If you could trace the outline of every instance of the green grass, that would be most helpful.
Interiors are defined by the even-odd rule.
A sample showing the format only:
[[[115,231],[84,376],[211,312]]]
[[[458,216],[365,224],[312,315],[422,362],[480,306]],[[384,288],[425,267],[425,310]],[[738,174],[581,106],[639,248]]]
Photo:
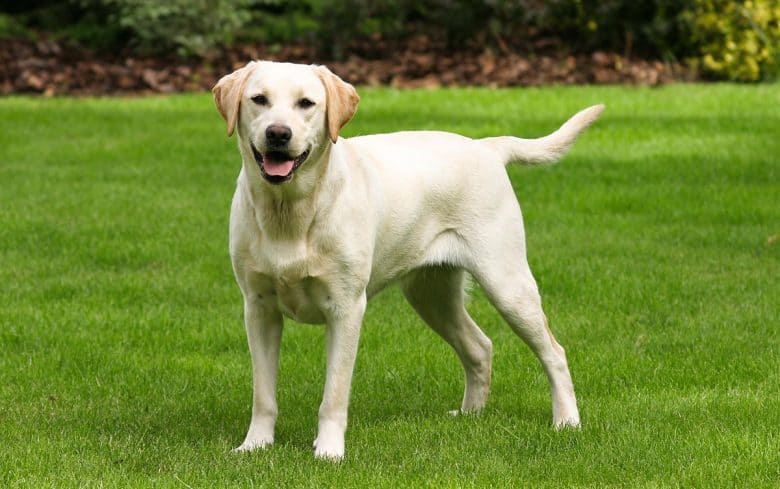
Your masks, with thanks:
[[[526,220],[529,254],[555,335],[567,349],[583,420],[580,432],[552,432],[547,385],[538,363],[476,290],[469,309],[495,345],[493,393],[483,416],[451,418],[445,413],[460,404],[463,377],[455,355],[417,319],[394,288],[374,299],[366,316],[354,382],[346,461],[336,465],[315,461],[311,449],[324,374],[323,328],[288,324],[283,338],[276,447],[240,457],[227,452],[242,441],[250,415],[250,364],[242,326],[240,295],[233,279],[227,251],[227,219],[240,159],[207,94],[141,99],[2,99],[0,105],[0,487],[21,487],[441,487],[780,487],[780,265],[780,144],[780,86],[684,85],[655,89],[631,88],[460,89],[433,91],[362,90],[362,106],[346,135],[409,129],[445,129],[471,135],[544,135],[583,106],[605,101],[608,110],[559,165],[547,169],[509,168]]]

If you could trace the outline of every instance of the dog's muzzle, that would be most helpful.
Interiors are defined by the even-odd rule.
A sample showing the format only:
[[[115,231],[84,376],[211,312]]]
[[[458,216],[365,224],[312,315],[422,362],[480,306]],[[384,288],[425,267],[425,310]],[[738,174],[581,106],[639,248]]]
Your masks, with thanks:
[[[279,184],[287,181],[291,179],[294,173],[303,163],[310,154],[308,149],[296,157],[294,157],[283,151],[271,151],[264,154],[257,150],[254,144],[250,142],[250,145],[254,158],[260,169],[261,173],[266,180],[273,184]]]

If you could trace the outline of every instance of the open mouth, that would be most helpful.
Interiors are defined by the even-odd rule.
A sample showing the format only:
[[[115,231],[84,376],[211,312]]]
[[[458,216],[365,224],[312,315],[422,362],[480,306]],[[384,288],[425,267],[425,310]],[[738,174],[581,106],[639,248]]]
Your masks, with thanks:
[[[254,157],[264,178],[272,184],[279,184],[291,179],[296,169],[305,161],[309,154],[309,150],[305,151],[298,156],[294,157],[284,152],[278,151],[272,151],[264,154],[259,152],[252,142],[250,144]]]

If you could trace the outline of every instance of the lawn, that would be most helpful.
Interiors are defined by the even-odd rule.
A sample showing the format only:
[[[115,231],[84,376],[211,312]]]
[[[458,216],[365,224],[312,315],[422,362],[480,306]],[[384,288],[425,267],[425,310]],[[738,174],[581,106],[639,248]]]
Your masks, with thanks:
[[[243,331],[241,298],[233,277],[227,251],[228,208],[241,162],[208,94],[136,99],[0,99],[0,487],[494,487],[780,487],[780,110],[780,85],[681,85],[655,89],[618,87],[568,87],[511,90],[461,89],[430,91],[361,90],[361,108],[345,135],[412,129],[444,129],[472,136],[546,134],[579,108],[603,101],[608,109],[559,165],[542,169],[509,168],[526,220],[529,254],[554,332],[568,353],[584,425],[580,431],[552,431],[547,380],[530,352],[500,319],[477,288],[468,309],[495,344],[493,387],[487,410],[479,417],[449,417],[462,396],[462,372],[454,353],[417,319],[395,288],[376,296],[366,315],[354,382],[345,461],[339,464],[314,461],[312,449],[324,376],[324,328],[288,323],[283,337],[276,447],[242,456],[228,453],[243,440],[251,406],[250,362]]]

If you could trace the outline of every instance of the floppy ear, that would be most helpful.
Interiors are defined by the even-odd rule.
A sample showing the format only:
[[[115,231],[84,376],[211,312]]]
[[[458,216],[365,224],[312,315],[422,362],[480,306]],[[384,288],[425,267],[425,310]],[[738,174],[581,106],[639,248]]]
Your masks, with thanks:
[[[255,63],[251,62],[245,66],[237,70],[230,74],[223,76],[212,89],[215,103],[218,110],[227,123],[227,135],[230,136],[233,134],[238,118],[240,103],[246,81]]]
[[[337,141],[339,132],[355,114],[360,99],[354,87],[337,76],[324,66],[317,66],[315,69],[325,88],[327,97],[327,108],[326,112],[327,124],[329,135],[333,143]]]

